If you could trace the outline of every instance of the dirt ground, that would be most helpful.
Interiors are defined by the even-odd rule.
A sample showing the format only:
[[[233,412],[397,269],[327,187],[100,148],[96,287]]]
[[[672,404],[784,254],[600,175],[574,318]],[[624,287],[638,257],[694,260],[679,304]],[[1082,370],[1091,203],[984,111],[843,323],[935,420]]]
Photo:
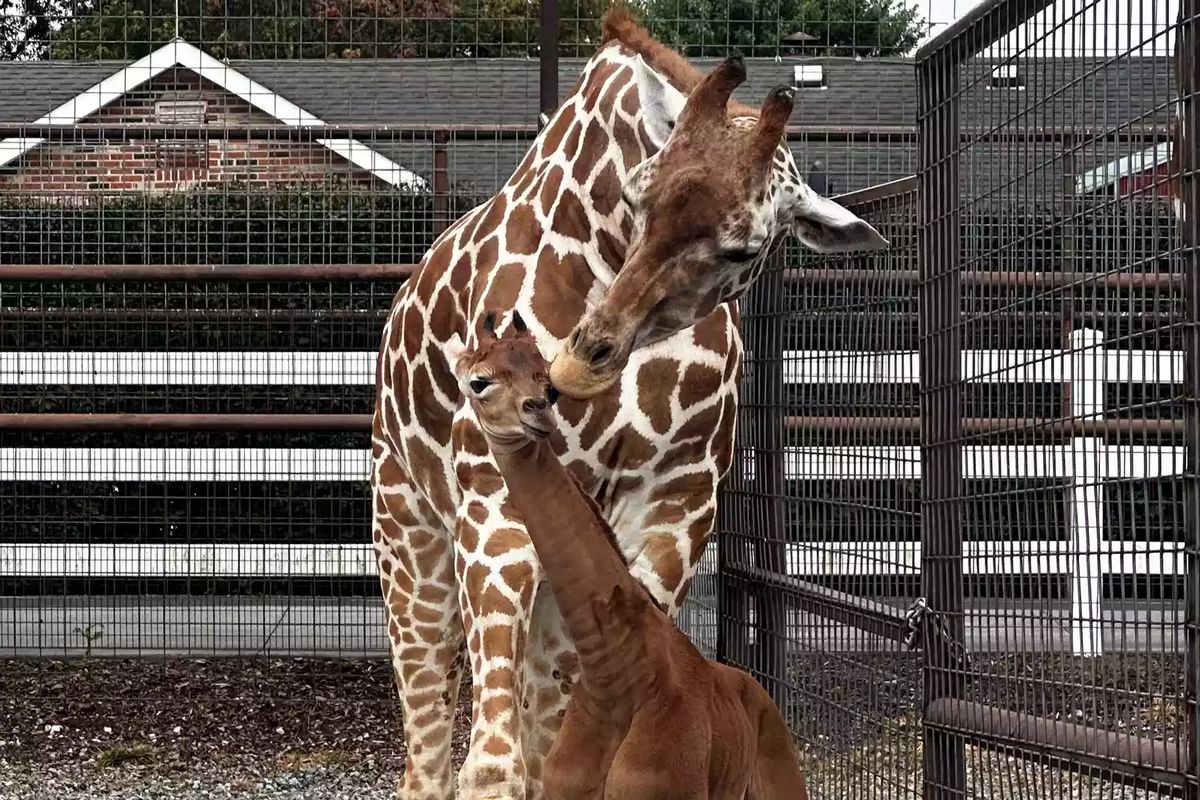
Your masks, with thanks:
[[[399,706],[386,660],[226,659],[119,660],[93,659],[85,661],[0,661],[0,798],[215,798],[228,797],[391,798],[404,758]],[[470,699],[469,685],[460,695],[454,756],[457,766],[465,755]],[[54,791],[46,795],[47,779]]]
[[[404,758],[399,706],[386,660],[282,659],[95,659],[72,661],[0,660],[0,799],[193,800],[248,798],[255,800],[382,800],[392,797]],[[784,710],[801,735],[813,799],[920,797],[921,764],[919,706],[922,673],[920,654],[807,654],[792,660],[793,683],[800,689]],[[1178,732],[1180,710],[1171,698],[1183,676],[1178,658],[1139,655],[1085,661],[1053,655],[977,659],[970,697],[1083,723],[1174,741]],[[971,797],[992,798],[998,786],[1016,798],[1150,798],[1152,793],[1113,787],[1097,779],[1028,767],[1024,761],[967,748]],[[454,755],[456,768],[465,754],[470,692],[466,686],[460,695]]]

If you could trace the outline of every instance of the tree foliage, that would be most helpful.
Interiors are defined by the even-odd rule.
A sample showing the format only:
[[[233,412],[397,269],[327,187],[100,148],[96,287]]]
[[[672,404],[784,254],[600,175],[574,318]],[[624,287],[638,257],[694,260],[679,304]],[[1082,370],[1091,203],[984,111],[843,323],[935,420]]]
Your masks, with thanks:
[[[52,20],[65,14],[61,0],[0,0],[0,60],[21,60],[40,59],[46,57],[52,26]]]
[[[539,4],[533,0],[179,0],[178,35],[216,56],[227,58],[370,58],[535,56],[537,52]],[[54,35],[53,55],[59,58],[140,58],[176,35],[175,0],[85,0],[72,20]],[[567,50],[594,48],[598,33],[598,20],[608,0],[569,0],[561,5],[560,39]]]
[[[656,37],[692,56],[720,56],[736,50],[746,55],[774,55],[800,48],[782,42],[783,38],[799,31],[816,38],[801,48],[806,53],[845,56],[878,56],[903,54],[915,47],[926,29],[916,10],[901,0],[648,0],[645,22]]]

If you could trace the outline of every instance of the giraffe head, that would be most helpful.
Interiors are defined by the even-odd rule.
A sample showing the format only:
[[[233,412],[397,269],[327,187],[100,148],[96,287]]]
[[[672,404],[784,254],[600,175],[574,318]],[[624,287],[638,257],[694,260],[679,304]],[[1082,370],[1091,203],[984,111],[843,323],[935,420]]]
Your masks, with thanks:
[[[548,378],[549,367],[519,313],[514,310],[509,330],[502,336],[497,336],[495,330],[496,313],[490,311],[485,317],[483,331],[474,348],[465,348],[460,339],[453,342],[447,355],[464,395],[470,403],[489,445],[497,452],[510,452],[532,441],[543,441],[553,433],[557,425],[552,406],[559,395]]]
[[[888,244],[870,225],[840,205],[816,194],[801,178],[783,136],[793,108],[794,92],[790,87],[774,88],[758,111],[730,106],[731,92],[746,79],[745,63],[738,57],[727,59],[684,96],[639,57],[634,64],[646,132],[658,151],[631,170],[622,189],[637,224],[624,264],[599,304],[571,332],[551,368],[553,384],[569,396],[585,399],[603,392],[617,380],[632,351],[696,324],[725,302],[737,299],[762,271],[765,256],[779,245],[788,231],[818,253],[881,248]]]

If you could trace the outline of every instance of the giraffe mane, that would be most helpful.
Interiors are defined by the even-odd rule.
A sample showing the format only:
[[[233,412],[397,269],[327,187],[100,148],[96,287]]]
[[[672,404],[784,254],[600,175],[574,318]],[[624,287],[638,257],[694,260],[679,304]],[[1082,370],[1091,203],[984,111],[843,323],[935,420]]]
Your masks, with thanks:
[[[685,94],[690,94],[705,76],[702,72],[677,51],[655,40],[627,9],[613,6],[602,19],[601,49],[614,41],[638,55],[655,71],[662,75],[674,87]],[[728,112],[734,116],[759,116],[759,109],[738,102],[731,99],[728,104]]]
[[[610,544],[625,565],[629,567],[629,562],[620,547],[614,532],[608,522],[604,517],[599,504],[585,488],[578,478],[568,470],[567,473],[578,489],[585,502],[591,510]]]

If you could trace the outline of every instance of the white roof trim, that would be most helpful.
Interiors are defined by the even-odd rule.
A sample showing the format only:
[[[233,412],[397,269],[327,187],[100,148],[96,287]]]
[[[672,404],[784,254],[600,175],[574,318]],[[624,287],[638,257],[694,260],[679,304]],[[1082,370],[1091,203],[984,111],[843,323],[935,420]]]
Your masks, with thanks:
[[[325,127],[324,121],[187,42],[174,40],[122,69],[36,120],[32,125],[68,125],[77,123],[109,103],[173,67],[179,66],[194,72],[290,127]],[[427,191],[428,183],[418,175],[354,139],[317,139],[319,144],[391,185]],[[46,139],[14,137],[0,141],[0,167],[8,164],[43,143]]]
[[[1123,177],[1139,173],[1167,162],[1171,153],[1171,142],[1164,142],[1139,152],[1113,161],[1078,176],[1076,180],[1076,193],[1087,194],[1114,183]]]

